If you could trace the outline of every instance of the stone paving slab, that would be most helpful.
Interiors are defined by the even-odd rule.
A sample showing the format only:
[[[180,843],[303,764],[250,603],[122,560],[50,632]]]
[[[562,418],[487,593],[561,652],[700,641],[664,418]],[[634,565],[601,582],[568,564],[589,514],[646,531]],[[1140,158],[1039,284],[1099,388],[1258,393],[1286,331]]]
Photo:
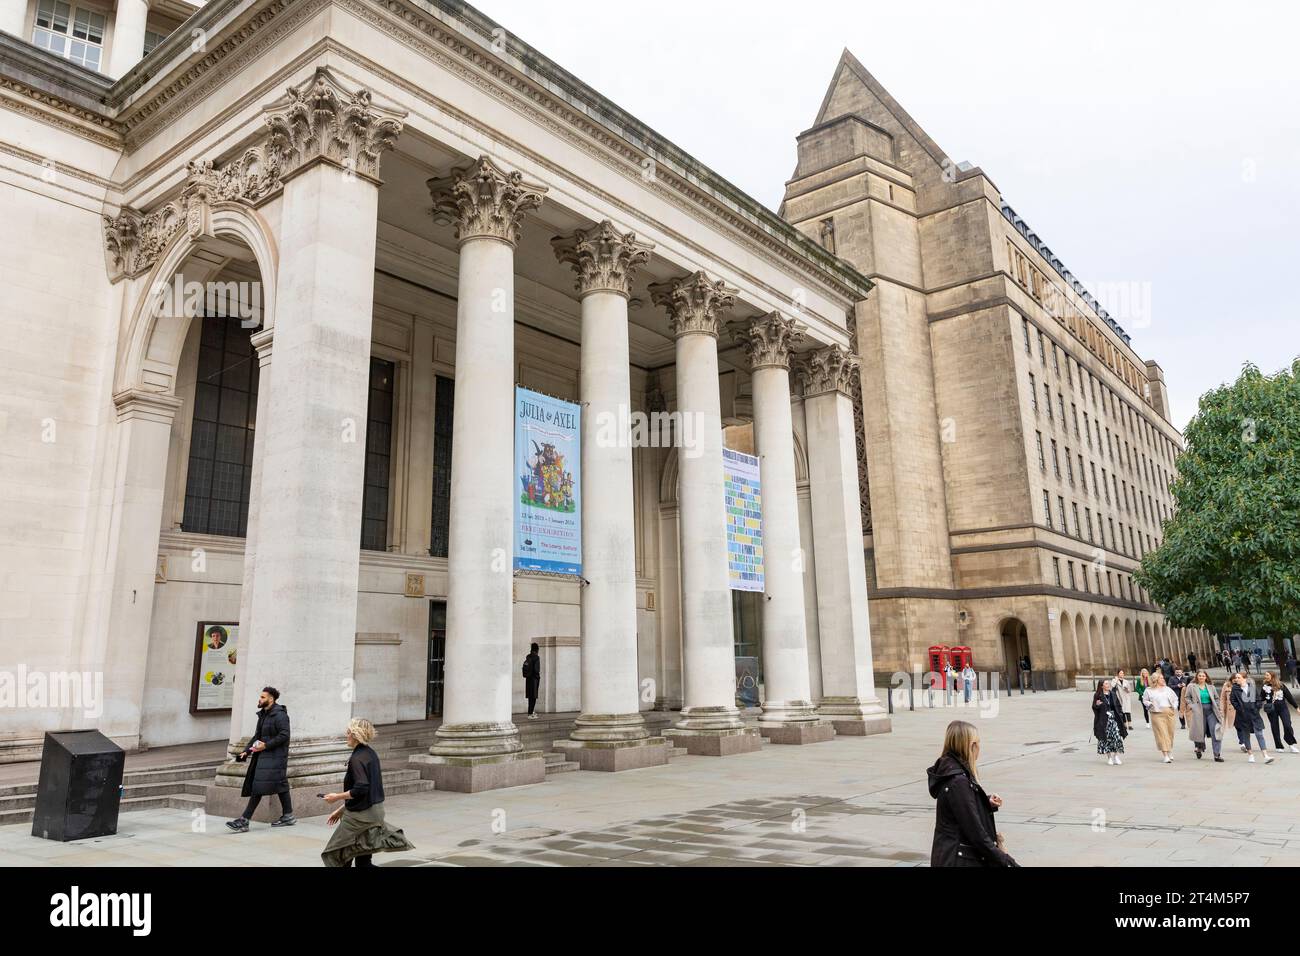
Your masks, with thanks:
[[[1124,766],[1111,768],[1094,752],[1089,694],[1069,691],[1002,698],[994,714],[974,708],[934,708],[896,714],[892,735],[842,738],[810,748],[776,748],[725,758],[685,756],[666,766],[619,774],[573,772],[553,777],[542,784],[477,794],[434,792],[391,797],[385,806],[389,823],[402,828],[417,849],[378,861],[386,866],[928,866],[935,806],[926,789],[925,769],[936,759],[947,721],[968,718],[982,734],[981,782],[1006,802],[996,819],[1012,853],[1024,865],[1290,866],[1300,861],[1300,825],[1293,795],[1300,791],[1300,755],[1280,754],[1273,764],[1247,764],[1241,751],[1225,746],[1223,764],[1191,759],[1191,743],[1180,733],[1176,762],[1163,765],[1149,732],[1140,727],[1129,737]],[[320,817],[283,831],[256,825],[249,834],[231,834],[221,820],[197,818],[183,810],[153,810],[121,815],[117,836],[61,845],[33,838],[28,824],[0,828],[0,866],[129,866],[242,865],[317,866],[329,832]]]

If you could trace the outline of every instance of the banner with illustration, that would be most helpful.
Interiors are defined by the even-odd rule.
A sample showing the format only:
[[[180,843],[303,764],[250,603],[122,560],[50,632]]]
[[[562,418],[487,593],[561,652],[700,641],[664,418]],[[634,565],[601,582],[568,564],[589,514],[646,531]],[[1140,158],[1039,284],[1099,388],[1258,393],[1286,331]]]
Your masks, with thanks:
[[[579,576],[582,569],[580,491],[581,480],[580,435],[581,410],[578,405],[522,388],[516,388],[515,440],[516,484],[514,563],[515,570]]]
[[[764,590],[760,475],[758,458],[724,448],[725,503],[727,523],[728,565],[731,590],[760,592]]]
[[[199,622],[197,631],[191,690],[190,712],[194,714],[229,711],[233,704],[239,625],[231,622]]]

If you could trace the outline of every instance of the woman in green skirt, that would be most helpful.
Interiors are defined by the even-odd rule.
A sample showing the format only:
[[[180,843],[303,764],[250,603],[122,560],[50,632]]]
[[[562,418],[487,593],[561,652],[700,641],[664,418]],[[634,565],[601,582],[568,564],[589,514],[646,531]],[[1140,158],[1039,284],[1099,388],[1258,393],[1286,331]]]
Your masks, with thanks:
[[[354,866],[361,867],[373,866],[373,853],[398,852],[414,849],[401,830],[390,827],[384,821],[382,774],[378,755],[369,745],[377,732],[368,720],[354,718],[348,723],[347,742],[353,749],[344,780],[344,792],[324,794],[327,803],[345,802],[326,820],[329,826],[337,826],[321,855],[326,866],[342,867]]]

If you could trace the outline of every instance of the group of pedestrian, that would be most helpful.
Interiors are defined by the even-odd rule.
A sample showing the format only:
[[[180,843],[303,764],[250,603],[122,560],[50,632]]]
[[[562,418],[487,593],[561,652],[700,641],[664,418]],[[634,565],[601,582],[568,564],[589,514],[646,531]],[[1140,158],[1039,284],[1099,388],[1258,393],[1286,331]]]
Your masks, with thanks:
[[[1133,728],[1133,698],[1140,702],[1146,724],[1152,729],[1155,745],[1165,763],[1173,763],[1177,720],[1192,742],[1196,759],[1202,759],[1209,743],[1215,762],[1224,762],[1221,745],[1225,726],[1233,726],[1241,749],[1250,763],[1256,762],[1255,743],[1267,764],[1274,761],[1266,746],[1264,717],[1268,717],[1276,752],[1299,753],[1291,711],[1300,711],[1289,686],[1272,672],[1265,672],[1258,688],[1247,669],[1236,669],[1218,690],[1205,669],[1196,669],[1189,677],[1165,658],[1150,670],[1142,669],[1136,681],[1131,683],[1122,669],[1111,679],[1098,680],[1093,699],[1093,732],[1099,755],[1107,757],[1108,765],[1122,765],[1126,739]]]
[[[414,849],[401,831],[385,824],[382,771],[378,754],[370,745],[377,733],[369,720],[354,718],[348,724],[344,736],[351,751],[341,791],[317,795],[329,804],[342,804],[329,815],[326,824],[336,828],[321,855],[327,867],[373,867],[373,854]],[[276,794],[281,806],[281,816],[270,825],[277,828],[295,825],[288,774],[288,761],[291,732],[287,708],[279,703],[280,691],[269,686],[260,691],[256,726],[245,748],[233,758],[238,762],[248,762],[241,794],[249,800],[241,816],[225,824],[234,832],[249,832],[251,820],[263,797]]]

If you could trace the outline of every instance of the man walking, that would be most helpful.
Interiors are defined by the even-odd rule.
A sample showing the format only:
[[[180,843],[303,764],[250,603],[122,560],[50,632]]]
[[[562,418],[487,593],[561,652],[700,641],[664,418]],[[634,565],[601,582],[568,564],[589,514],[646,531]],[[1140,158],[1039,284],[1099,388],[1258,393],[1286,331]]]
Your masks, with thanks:
[[[257,726],[244,751],[235,757],[235,761],[249,760],[241,795],[250,799],[241,816],[225,824],[234,832],[247,832],[252,818],[263,796],[277,794],[283,811],[281,817],[272,823],[273,828],[295,825],[287,776],[287,760],[290,737],[290,723],[286,708],[278,703],[280,693],[276,688],[267,686],[259,694]]]

